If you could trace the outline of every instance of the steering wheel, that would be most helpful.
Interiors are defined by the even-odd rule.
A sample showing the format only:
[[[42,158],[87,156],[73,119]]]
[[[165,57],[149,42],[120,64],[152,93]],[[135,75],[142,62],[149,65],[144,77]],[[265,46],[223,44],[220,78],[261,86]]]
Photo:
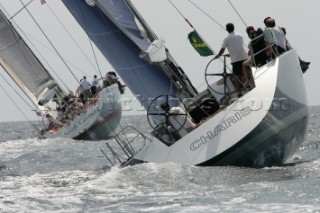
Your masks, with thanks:
[[[223,60],[224,64],[222,73],[218,71],[218,72],[213,73],[209,73],[209,67],[211,64],[215,59],[212,59],[207,65],[205,71],[205,79],[207,84],[210,89],[216,93],[223,95],[228,95],[233,93],[237,90],[236,89],[230,90],[227,86],[227,79],[232,77],[235,74],[227,72],[226,59],[226,55],[223,55],[224,59]],[[210,78],[214,76],[219,76],[223,78],[215,84],[217,84],[221,82],[222,79],[223,81],[224,88],[223,92],[216,91],[216,90],[212,88],[211,84],[209,82]]]
[[[148,108],[147,115],[149,125],[157,132],[161,134],[173,134],[177,132],[181,129],[182,129],[187,120],[187,116],[186,109],[185,105],[175,96],[171,95],[161,95],[157,97],[150,103],[150,104]],[[173,118],[177,116],[183,116],[182,119],[178,119],[183,122],[176,122],[180,125],[174,127],[175,129],[169,128],[173,126],[170,122],[170,118]],[[174,112],[177,110],[172,110],[172,107],[180,107],[179,112]],[[161,129],[160,126],[164,126],[165,131]]]

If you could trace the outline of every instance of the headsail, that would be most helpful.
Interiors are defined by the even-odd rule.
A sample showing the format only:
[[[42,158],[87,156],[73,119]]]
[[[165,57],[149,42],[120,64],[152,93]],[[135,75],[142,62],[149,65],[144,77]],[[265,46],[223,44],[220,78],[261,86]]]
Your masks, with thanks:
[[[40,104],[44,104],[52,99],[54,95],[62,96],[63,92],[62,90],[44,67],[30,49],[13,27],[1,10],[0,12],[0,64],[3,68],[21,89],[27,96],[36,106],[40,103]],[[41,107],[40,107],[42,109],[46,109]]]
[[[190,96],[194,93],[194,89],[191,84],[186,78],[182,70],[176,65],[174,61],[169,59],[163,62],[152,64],[140,57],[141,52],[146,51],[155,38],[144,38],[140,29],[136,22],[137,20],[136,14],[130,8],[126,0],[118,0],[114,1],[104,0],[87,1],[83,0],[63,0],[63,2],[91,39],[125,82],[130,89],[135,95],[140,96],[140,100],[145,108],[149,107],[149,102],[144,100],[167,94],[177,94],[177,92],[186,93]],[[178,82],[178,79],[184,79],[184,82]]]

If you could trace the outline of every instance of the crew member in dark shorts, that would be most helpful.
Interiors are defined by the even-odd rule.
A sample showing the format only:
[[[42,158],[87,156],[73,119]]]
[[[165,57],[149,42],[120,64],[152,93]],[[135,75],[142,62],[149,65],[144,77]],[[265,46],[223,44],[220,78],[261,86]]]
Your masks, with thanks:
[[[249,58],[246,50],[244,46],[244,42],[243,37],[241,34],[237,33],[234,32],[234,26],[231,22],[226,25],[226,29],[229,34],[224,38],[223,42],[222,47],[219,52],[214,58],[219,58],[224,52],[227,47],[227,49],[231,58],[231,61],[233,69],[233,73],[236,75],[235,86],[238,93],[238,97],[242,97],[241,88],[241,81],[243,74],[245,79],[245,83],[243,84],[248,84],[249,82],[249,73],[243,71],[243,68],[242,63]]]

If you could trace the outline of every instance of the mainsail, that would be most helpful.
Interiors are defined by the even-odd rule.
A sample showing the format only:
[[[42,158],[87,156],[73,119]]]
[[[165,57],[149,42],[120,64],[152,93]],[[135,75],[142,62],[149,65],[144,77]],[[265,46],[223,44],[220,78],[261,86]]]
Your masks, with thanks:
[[[156,38],[150,36],[148,29],[144,29],[149,35],[147,39],[142,35],[141,26],[136,25],[138,19],[137,15],[130,6],[129,1],[123,0],[110,1],[108,0],[63,0],[63,2],[91,39],[125,82],[132,92],[138,97],[145,108],[149,106],[148,100],[156,97],[160,95],[171,94],[175,95],[185,93],[188,98],[196,93],[190,82],[186,77],[183,72],[170,57],[166,61],[157,63],[151,63],[141,57],[141,52],[146,51]]]
[[[36,106],[43,105],[52,99],[55,95],[59,96],[63,96],[63,91],[40,62],[27,45],[16,31],[3,13],[4,12],[0,11],[0,64],[3,68],[21,89],[34,104]],[[42,111],[46,107],[39,107]]]

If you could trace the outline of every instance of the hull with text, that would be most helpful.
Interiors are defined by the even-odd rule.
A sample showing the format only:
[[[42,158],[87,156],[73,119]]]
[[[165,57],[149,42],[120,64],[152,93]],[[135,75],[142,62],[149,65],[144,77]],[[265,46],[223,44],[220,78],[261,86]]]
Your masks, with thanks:
[[[107,139],[114,133],[120,122],[122,112],[121,108],[120,97],[121,95],[118,88],[118,85],[114,84],[100,91],[97,97],[98,100],[92,104],[87,111],[79,115],[70,123],[58,130],[59,131],[52,130],[43,135],[44,138],[54,138],[58,137],[79,139],[92,140],[100,140]]]
[[[154,162],[158,163],[171,162],[203,166],[226,165],[257,167],[280,165],[293,155],[303,141],[308,119],[308,110],[304,84],[300,67],[297,58],[298,57],[295,51],[291,51],[279,57],[277,60],[270,62],[255,72],[255,88],[226,108],[222,110],[185,136],[173,144],[168,146],[154,136],[151,142],[146,144],[143,149],[127,161],[124,165],[133,164],[137,162]]]

